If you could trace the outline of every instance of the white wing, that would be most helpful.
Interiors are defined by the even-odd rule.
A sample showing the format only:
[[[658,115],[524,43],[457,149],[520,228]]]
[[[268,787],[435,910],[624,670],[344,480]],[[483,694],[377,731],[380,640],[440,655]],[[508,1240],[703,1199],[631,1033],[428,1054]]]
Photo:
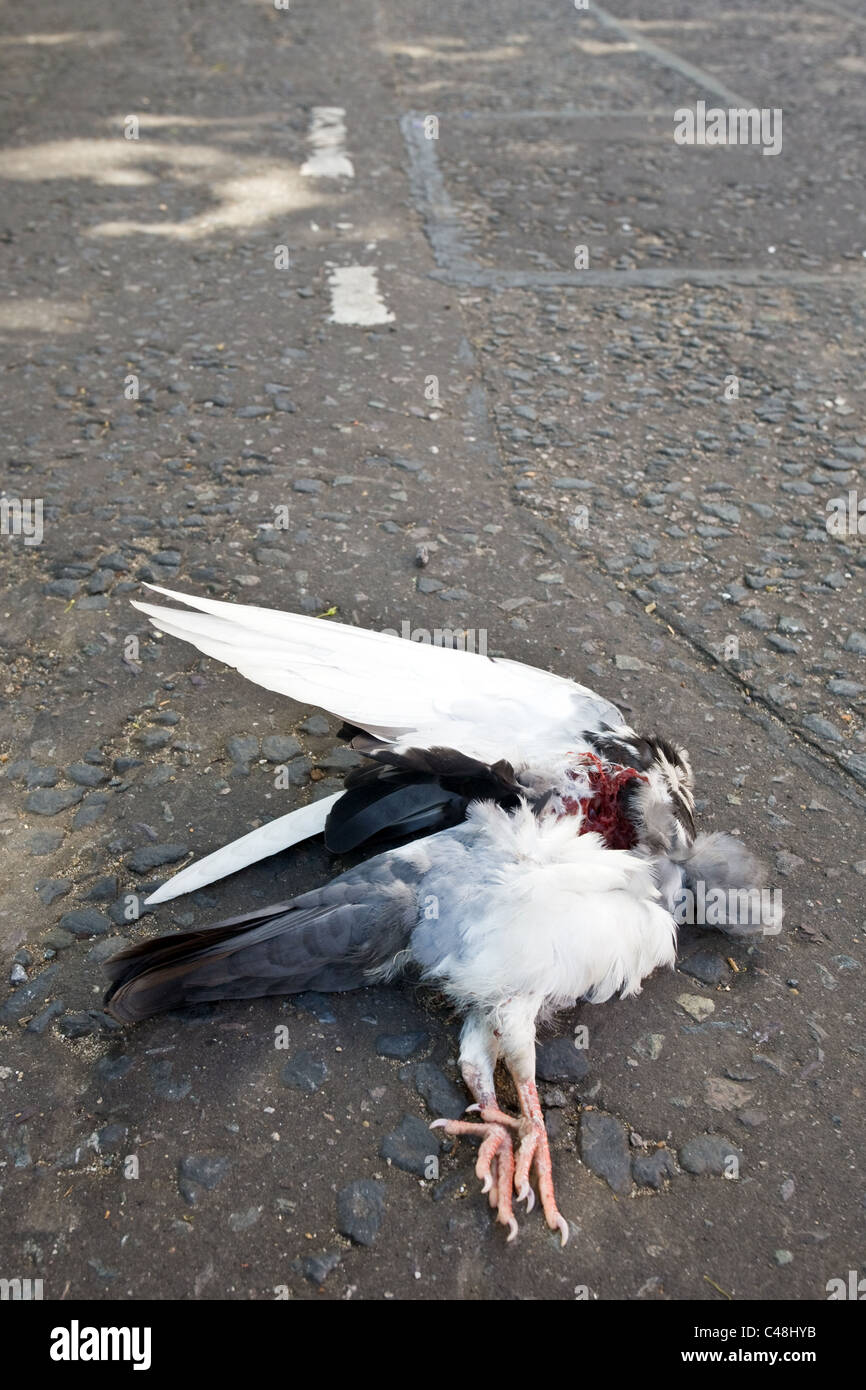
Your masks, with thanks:
[[[505,758],[516,766],[541,761],[575,746],[583,730],[622,726],[622,716],[610,702],[572,681],[517,662],[416,642],[312,617],[186,595],[155,586],[147,586],[196,610],[192,612],[135,602],[160,631],[189,642],[206,655],[219,659],[264,688],[324,709],[400,748],[446,746],[489,763]]]
[[[145,900],[147,905],[154,905],[196,890],[305,840],[323,831],[328,814],[344,792],[339,792],[297,809],[254,830],[180,871]]]
[[[468,652],[410,642],[397,637],[301,615],[195,597],[148,584],[150,589],[191,606],[193,612],[134,602],[158,630],[191,643],[204,654],[219,659],[264,688],[322,708],[400,748],[446,746],[491,764],[503,757],[515,765],[546,763],[569,749],[581,747],[583,731],[623,725],[622,715],[612,704],[590,690],[564,678],[513,661],[492,659]],[[158,904],[209,884],[321,832],[338,793],[270,822],[185,868],[146,900]]]

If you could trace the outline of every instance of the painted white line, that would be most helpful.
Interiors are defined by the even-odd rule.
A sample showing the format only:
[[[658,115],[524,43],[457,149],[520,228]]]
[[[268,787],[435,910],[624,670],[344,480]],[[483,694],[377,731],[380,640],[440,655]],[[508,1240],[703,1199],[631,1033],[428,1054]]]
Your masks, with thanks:
[[[346,267],[334,268],[329,277],[331,292],[332,312],[328,321],[337,324],[356,326],[370,326],[394,321],[394,314],[388,310],[379,291],[376,270],[372,267],[354,265]]]
[[[301,168],[302,175],[321,178],[354,177],[354,167],[345,147],[347,131],[344,120],[345,111],[342,107],[312,107],[310,128],[308,138],[313,152]]]

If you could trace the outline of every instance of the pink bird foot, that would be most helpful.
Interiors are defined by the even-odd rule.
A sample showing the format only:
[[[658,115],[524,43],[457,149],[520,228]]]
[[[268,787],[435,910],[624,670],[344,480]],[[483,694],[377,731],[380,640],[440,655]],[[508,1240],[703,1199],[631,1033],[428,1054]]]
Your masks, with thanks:
[[[549,1143],[540,1103],[534,1081],[517,1085],[523,1114],[517,1124],[520,1138],[515,1167],[514,1181],[518,1201],[526,1200],[528,1212],[534,1205],[534,1198],[530,1182],[530,1173],[534,1170],[543,1212],[550,1230],[559,1230],[562,1247],[567,1243],[569,1236],[568,1224],[558,1210],[555,1197]]]
[[[468,1135],[482,1140],[475,1171],[497,1212],[497,1221],[509,1227],[508,1241],[514,1239],[518,1230],[512,1207],[512,1188],[516,1191],[517,1201],[527,1201],[527,1212],[533,1209],[536,1200],[529,1180],[534,1169],[543,1212],[549,1228],[559,1231],[563,1247],[570,1236],[568,1224],[558,1211],[555,1198],[549,1145],[540,1104],[534,1082],[518,1084],[522,1113],[520,1118],[508,1115],[495,1107],[475,1105],[468,1108],[480,1112],[481,1124],[459,1120],[437,1120],[430,1128],[440,1127],[451,1136]],[[513,1134],[519,1139],[515,1160]]]
[[[516,1237],[518,1229],[512,1206],[515,1166],[514,1150],[511,1130],[516,1124],[514,1119],[495,1108],[474,1105],[469,1110],[478,1110],[481,1116],[481,1123],[444,1119],[437,1120],[429,1127],[443,1129],[446,1134],[453,1136],[467,1135],[482,1139],[475,1168],[477,1177],[482,1181],[482,1192],[489,1194],[490,1205],[497,1211],[497,1221],[509,1228],[508,1242]]]

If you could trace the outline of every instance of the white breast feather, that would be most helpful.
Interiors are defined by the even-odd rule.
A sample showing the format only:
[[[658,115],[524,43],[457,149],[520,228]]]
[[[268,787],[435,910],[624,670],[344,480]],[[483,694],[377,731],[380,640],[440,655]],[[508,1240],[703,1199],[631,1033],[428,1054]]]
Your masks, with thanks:
[[[627,851],[609,850],[597,833],[578,835],[576,817],[539,821],[525,805],[511,815],[490,803],[476,803],[469,810],[466,850],[477,866],[468,876],[443,875],[438,912],[456,932],[456,947],[428,973],[460,1003],[472,1001],[494,1009],[516,994],[533,999],[539,1011],[563,1006],[583,997],[600,1003],[619,991],[624,997],[638,993],[643,978],[660,965],[672,966],[675,958],[675,925],[662,905],[647,861]],[[425,965],[424,937],[428,934],[423,925],[417,933],[418,957]]]

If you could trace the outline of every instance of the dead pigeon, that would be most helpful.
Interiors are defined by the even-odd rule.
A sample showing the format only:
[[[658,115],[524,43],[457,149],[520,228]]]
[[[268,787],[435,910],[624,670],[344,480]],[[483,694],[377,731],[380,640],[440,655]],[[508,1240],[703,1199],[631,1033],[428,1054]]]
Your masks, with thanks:
[[[130,1023],[183,1003],[357,988],[412,972],[445,993],[464,1016],[459,1061],[478,1119],[437,1121],[449,1135],[471,1135],[482,1141],[475,1170],[510,1238],[516,1234],[513,1196],[532,1207],[534,1175],[547,1224],[566,1240],[569,1227],[557,1208],[547,1136],[535,1082],[535,1043],[537,1022],[581,999],[596,1002],[635,995],[652,970],[675,963],[677,894],[696,882],[751,888],[764,882],[763,868],[733,836],[696,834],[691,766],[686,751],[664,737],[636,735],[609,701],[568,679],[515,662],[429,645],[306,616],[156,590],[195,611],[136,603],[160,632],[183,639],[264,687],[341,716],[367,764],[347,777],[345,791],[297,809],[185,869],[148,899],[153,904],[206,884],[320,832],[335,853],[371,846],[382,851],[313,892],[201,929],[143,941],[110,960],[106,1007],[117,1020]],[[521,1114],[506,1114],[497,1100],[493,1074],[500,1061],[513,1077]]]

